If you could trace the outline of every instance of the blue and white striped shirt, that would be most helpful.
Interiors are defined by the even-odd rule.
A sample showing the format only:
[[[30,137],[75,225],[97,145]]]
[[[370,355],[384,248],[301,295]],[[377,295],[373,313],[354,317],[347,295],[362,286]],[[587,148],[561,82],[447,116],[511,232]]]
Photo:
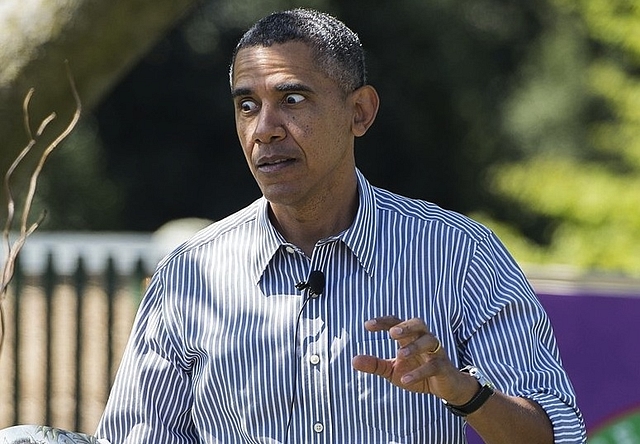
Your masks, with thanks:
[[[398,345],[384,333],[367,333],[363,321],[385,315],[424,319],[456,365],[477,364],[502,392],[534,399],[545,409],[553,424],[556,443],[585,442],[585,429],[570,382],[562,367],[549,321],[518,266],[489,230],[463,216],[422,201],[405,198],[371,186],[358,171],[360,205],[352,226],[341,234],[318,242],[310,258],[283,238],[270,223],[265,198],[201,231],[160,263],[145,295],[97,435],[114,443],[283,443],[286,435],[289,443],[465,443],[465,421],[449,413],[435,396],[406,392],[379,377],[354,371],[351,358],[359,353],[394,358]],[[323,294],[304,303],[308,292],[297,291],[295,284],[306,279],[312,270],[321,270],[327,278]]]

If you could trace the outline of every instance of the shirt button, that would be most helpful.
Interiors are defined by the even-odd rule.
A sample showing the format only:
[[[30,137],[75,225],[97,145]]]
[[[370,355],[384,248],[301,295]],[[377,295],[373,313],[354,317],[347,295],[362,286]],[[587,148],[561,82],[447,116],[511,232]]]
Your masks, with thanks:
[[[288,253],[293,254],[295,251],[295,249],[291,246],[286,246],[285,249]]]
[[[323,424],[318,422],[314,424],[313,428],[316,433],[320,433],[323,432],[324,428]]]
[[[316,354],[314,354],[310,356],[310,360],[309,358],[311,364],[316,365],[320,362],[320,357]]]

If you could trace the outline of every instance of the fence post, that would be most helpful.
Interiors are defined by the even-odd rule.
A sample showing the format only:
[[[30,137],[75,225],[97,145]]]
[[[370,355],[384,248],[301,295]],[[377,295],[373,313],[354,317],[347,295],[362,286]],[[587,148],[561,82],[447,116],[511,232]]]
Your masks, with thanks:
[[[74,430],[81,430],[81,413],[83,404],[82,380],[83,376],[82,365],[84,328],[82,320],[83,318],[85,289],[87,280],[83,257],[79,255],[76,270],[74,273],[74,284],[76,292],[76,372],[75,385],[76,401],[74,425]]]
[[[117,283],[117,277],[113,257],[109,256],[105,274],[105,286],[107,301],[107,341],[106,386],[106,393],[109,394],[112,382],[113,356],[114,353],[113,348],[114,312]]]
[[[21,395],[21,371],[20,358],[21,340],[20,335],[21,325],[20,321],[21,313],[21,300],[24,284],[24,276],[20,260],[19,254],[15,263],[15,270],[13,279],[14,297],[14,364],[14,368],[13,373],[14,383],[13,424],[17,424],[19,420],[19,416]]]
[[[142,298],[146,290],[148,276],[146,270],[143,258],[141,257],[137,260],[135,269],[133,273],[135,301],[137,306],[139,306]]]
[[[61,425],[68,429],[80,430],[94,426],[96,402],[104,402],[103,394],[109,394],[120,357],[120,337],[130,325],[145,288],[147,275],[144,255],[140,255],[121,269],[118,254],[109,255],[99,264],[101,276],[94,276],[93,269],[89,269],[88,257],[74,253],[70,267],[61,268],[68,252],[55,245],[42,244],[37,250],[37,261],[25,263],[30,257],[23,254],[16,262],[9,301],[12,315],[7,319],[10,333],[7,343],[12,359],[3,362],[10,391],[0,393],[0,401],[5,403],[1,427],[25,423],[36,423],[51,426]],[[99,353],[98,360],[106,365],[106,373],[93,370],[88,354],[92,357]],[[98,331],[89,324],[97,318],[106,324],[107,331]],[[94,344],[106,349],[106,356],[99,350],[93,348]]]
[[[51,404],[52,396],[52,364],[53,348],[52,344],[53,330],[52,310],[54,293],[57,281],[57,276],[55,271],[53,253],[49,252],[47,258],[47,263],[44,278],[43,286],[45,295],[46,311],[45,315],[46,343],[45,353],[46,357],[45,372],[45,424],[51,424],[52,420],[52,408]]]

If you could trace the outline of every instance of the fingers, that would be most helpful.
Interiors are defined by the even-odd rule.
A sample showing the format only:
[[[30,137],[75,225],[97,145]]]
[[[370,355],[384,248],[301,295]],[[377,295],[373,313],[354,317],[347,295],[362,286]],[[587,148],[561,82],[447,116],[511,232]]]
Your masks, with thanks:
[[[374,356],[364,355],[357,355],[352,360],[352,365],[355,370],[365,373],[376,375],[384,378],[401,387],[408,389],[412,389],[410,385],[425,378],[430,372],[428,366],[424,365],[416,368],[414,366],[412,371],[406,370],[394,360],[390,360],[380,359]],[[413,391],[425,391],[421,388]]]
[[[410,389],[410,386],[417,383],[424,382],[426,387],[430,387],[426,383],[427,379],[438,374],[438,366],[433,362],[427,361],[418,366],[407,368],[404,372],[400,374],[400,382],[402,387]],[[429,388],[428,391],[432,391]]]
[[[394,316],[385,316],[372,319],[365,321],[365,327],[368,331],[372,332],[383,331],[389,331],[393,327],[403,322],[402,320]]]
[[[385,316],[372,319],[365,322],[365,328],[369,331],[373,332],[382,331],[388,331],[392,339],[396,340],[400,346],[398,356],[402,358],[406,358],[423,353],[430,354],[434,354],[440,351],[441,347],[440,341],[434,336],[430,332],[424,321],[418,318],[414,318],[403,321],[394,316]]]
[[[353,368],[359,371],[376,375],[389,379],[393,370],[392,362],[372,356],[364,355],[357,355],[352,360],[352,364]]]
[[[399,346],[395,359],[380,359],[374,356],[356,356],[351,363],[356,370],[381,376],[404,388],[412,390],[426,392],[430,391],[426,379],[439,373],[442,364],[448,362],[447,356],[439,340],[432,334],[424,321],[418,318],[402,320],[394,316],[384,316],[365,321],[365,328],[371,332],[387,331],[392,339],[396,341]]]
[[[391,335],[394,339],[400,339],[403,337],[419,335],[430,332],[429,331],[424,321],[418,318],[414,318],[404,321],[394,316],[384,316],[372,319],[365,322],[365,328],[370,331],[389,331]]]
[[[413,357],[420,357],[425,358],[443,354],[444,353],[440,340],[430,333],[425,333],[425,334],[414,339],[413,341],[403,344],[397,353],[399,358],[407,359]]]

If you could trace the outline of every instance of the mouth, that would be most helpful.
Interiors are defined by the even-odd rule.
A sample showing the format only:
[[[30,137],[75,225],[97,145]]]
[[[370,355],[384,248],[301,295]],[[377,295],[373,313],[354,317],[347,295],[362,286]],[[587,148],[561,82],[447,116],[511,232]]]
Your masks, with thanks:
[[[296,158],[282,157],[277,158],[272,158],[268,159],[266,158],[259,161],[256,165],[257,169],[262,172],[276,172],[281,170],[297,162]]]

